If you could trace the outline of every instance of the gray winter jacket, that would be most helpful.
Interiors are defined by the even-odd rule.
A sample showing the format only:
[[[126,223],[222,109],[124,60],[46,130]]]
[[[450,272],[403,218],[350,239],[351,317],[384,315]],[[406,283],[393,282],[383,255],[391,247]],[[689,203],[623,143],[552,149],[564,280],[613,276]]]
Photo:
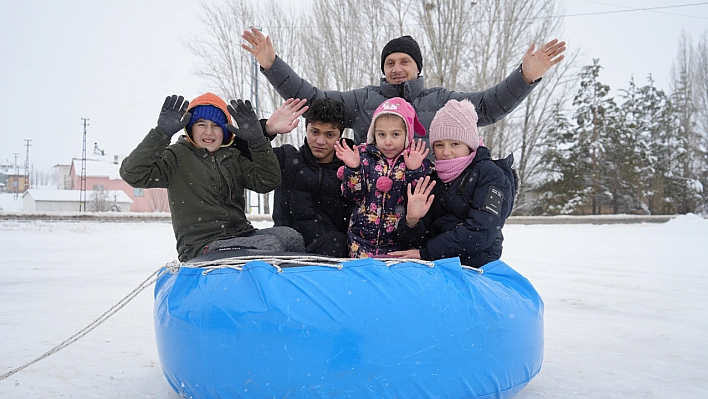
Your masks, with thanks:
[[[529,84],[522,78],[521,65],[499,84],[482,92],[463,92],[451,91],[441,87],[425,89],[423,77],[396,85],[390,84],[383,78],[378,86],[369,86],[348,91],[324,91],[314,87],[291,69],[279,56],[268,70],[261,70],[271,84],[284,99],[293,98],[307,99],[309,105],[317,98],[328,97],[343,103],[347,114],[346,126],[354,130],[354,140],[358,145],[365,142],[372,116],[377,107],[387,99],[400,96],[413,105],[423,126],[428,130],[435,114],[449,99],[461,100],[466,99],[474,104],[479,117],[478,126],[485,126],[496,122],[515,109],[526,97],[539,81]],[[427,134],[423,139],[429,144]]]

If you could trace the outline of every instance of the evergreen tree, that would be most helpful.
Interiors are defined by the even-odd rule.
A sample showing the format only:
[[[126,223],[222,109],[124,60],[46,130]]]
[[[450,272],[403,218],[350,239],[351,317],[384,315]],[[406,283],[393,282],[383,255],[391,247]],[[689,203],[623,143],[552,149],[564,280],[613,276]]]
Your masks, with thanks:
[[[606,126],[604,131],[606,135],[603,139],[604,149],[601,167],[601,185],[609,199],[609,211],[614,214],[637,213],[641,208],[641,198],[637,196],[641,186],[641,181],[639,172],[643,165],[639,131],[631,119],[627,118],[621,108],[611,105],[606,112]]]
[[[584,178],[588,187],[586,197],[582,202],[590,208],[590,212],[594,215],[602,213],[602,206],[609,203],[611,199],[611,189],[605,172],[614,165],[607,164],[608,158],[606,150],[611,144],[608,140],[613,123],[617,123],[617,108],[613,99],[608,97],[611,88],[599,81],[599,74],[601,67],[598,59],[593,59],[593,65],[585,66],[582,70],[580,88],[574,99],[573,104],[576,108],[575,117],[577,126],[576,131],[579,149],[579,155],[584,157],[576,161],[588,163]]]
[[[677,136],[678,128],[678,122],[670,100],[663,90],[658,89],[653,85],[653,81],[650,76],[648,85],[637,90],[637,106],[633,112],[643,132],[643,138],[649,150],[646,172],[643,176],[642,183],[644,199],[648,211],[653,214],[660,214],[675,213],[675,204],[680,191],[674,173],[675,166],[678,162],[677,158],[681,153],[681,139]]]
[[[571,214],[580,212],[587,193],[585,178],[588,170],[588,163],[579,161],[588,158],[587,150],[584,154],[578,140],[577,132],[557,104],[554,113],[554,122],[547,133],[548,140],[546,144],[547,148],[542,158],[542,164],[546,165],[545,170],[546,178],[535,190],[540,193],[533,207],[532,214],[543,215]]]
[[[678,68],[675,72],[673,82],[674,90],[671,96],[672,111],[674,116],[675,126],[673,130],[666,133],[666,143],[670,152],[667,166],[666,177],[671,190],[670,203],[666,203],[666,213],[678,213],[682,214],[694,211],[702,203],[702,187],[699,180],[699,170],[703,167],[702,162],[696,162],[701,158],[700,143],[700,137],[697,133],[695,120],[697,115],[692,88],[689,64],[680,62]]]
[[[708,105],[708,30],[705,30],[701,36],[698,44],[695,49],[695,57],[692,57],[692,66],[694,70],[693,77],[693,85],[694,103],[697,108],[697,130],[698,142],[694,154],[695,172],[699,180],[697,189],[702,192],[702,198],[701,203],[696,210],[698,213],[708,214]]]
[[[627,158],[625,162],[622,178],[626,179],[628,191],[623,194],[627,195],[625,208],[621,213],[635,213],[640,210],[646,214],[654,213],[650,204],[654,199],[653,183],[656,178],[656,157],[653,152],[653,139],[665,121],[667,99],[664,93],[654,87],[652,77],[648,76],[649,85],[637,89],[633,77],[629,83],[629,88],[623,91],[623,102],[621,108],[622,113],[623,127],[628,138],[627,143]]]

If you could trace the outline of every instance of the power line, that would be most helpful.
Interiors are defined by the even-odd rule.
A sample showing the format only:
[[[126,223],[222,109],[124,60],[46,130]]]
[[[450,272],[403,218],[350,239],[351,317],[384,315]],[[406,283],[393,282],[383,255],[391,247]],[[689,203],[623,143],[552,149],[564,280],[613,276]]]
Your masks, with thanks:
[[[582,16],[599,15],[612,14],[632,12],[643,11],[652,11],[664,9],[679,8],[694,6],[708,5],[708,2],[702,2],[700,3],[688,3],[676,5],[660,6],[640,8],[629,8],[621,10],[603,11],[573,14],[567,14],[553,17],[571,17]],[[676,14],[672,15],[677,15],[696,18],[707,19],[702,17],[684,15]],[[591,2],[596,4],[611,5],[610,4],[595,2]]]
[[[558,19],[568,17],[603,15],[648,11],[653,11],[665,9],[680,8],[696,6],[708,5],[708,2],[701,2],[699,3],[687,3],[675,5],[637,8],[629,8],[621,10],[601,11],[572,14],[564,14],[544,16],[538,16],[522,18],[513,18],[483,19],[467,22],[473,25],[475,24],[489,22],[528,21],[552,19]],[[288,29],[310,29],[315,27],[304,25],[297,26],[279,25],[265,25],[264,28],[279,29],[285,28]],[[375,26],[369,25],[358,25],[341,24],[349,28],[372,28],[384,26],[399,26],[393,25],[379,24]],[[679,14],[668,14],[673,15],[708,20],[708,17],[704,17]],[[407,27],[420,26],[429,26],[432,24],[416,23],[403,24]],[[598,4],[611,5],[609,4],[594,2]]]

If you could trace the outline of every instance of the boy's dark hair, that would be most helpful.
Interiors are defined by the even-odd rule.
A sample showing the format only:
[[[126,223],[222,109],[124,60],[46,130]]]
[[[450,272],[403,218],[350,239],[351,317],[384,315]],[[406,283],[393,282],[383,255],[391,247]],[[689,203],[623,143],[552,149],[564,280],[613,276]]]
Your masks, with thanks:
[[[317,122],[324,123],[330,123],[342,133],[345,128],[346,111],[343,104],[330,98],[321,98],[314,101],[305,114],[305,125],[306,127],[311,123]]]

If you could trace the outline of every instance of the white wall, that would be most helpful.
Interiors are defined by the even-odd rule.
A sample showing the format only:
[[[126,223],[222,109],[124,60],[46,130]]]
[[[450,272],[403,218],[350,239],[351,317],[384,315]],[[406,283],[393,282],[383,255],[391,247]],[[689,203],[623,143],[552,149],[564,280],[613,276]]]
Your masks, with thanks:
[[[79,201],[35,201],[29,194],[23,197],[23,212],[79,212]],[[123,212],[130,212],[130,203],[126,202],[116,202],[121,208]]]

